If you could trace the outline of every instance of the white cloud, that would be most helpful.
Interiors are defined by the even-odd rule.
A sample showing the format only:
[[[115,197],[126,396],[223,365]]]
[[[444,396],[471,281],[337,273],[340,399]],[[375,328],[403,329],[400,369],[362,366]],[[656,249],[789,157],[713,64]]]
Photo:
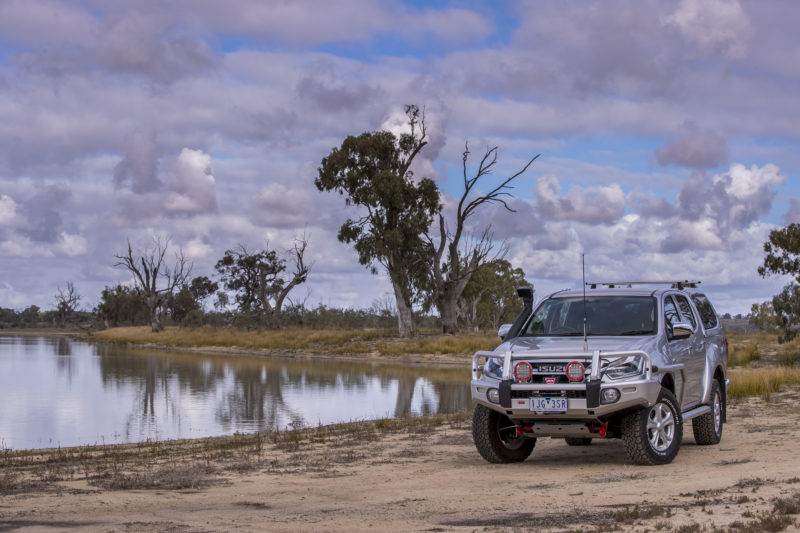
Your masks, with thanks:
[[[676,11],[671,15],[665,18],[665,23],[677,26],[687,41],[711,52],[721,52],[730,57],[741,57],[745,55],[747,43],[752,33],[751,25],[738,0],[682,0]]]
[[[16,290],[12,285],[5,281],[0,282],[0,302],[3,302],[2,306],[10,308],[20,308],[29,305],[30,303],[29,295],[24,292]],[[0,243],[0,248],[3,246]]]
[[[183,148],[176,161],[171,163],[167,171],[168,175],[167,186],[170,190],[163,207],[169,212],[189,214],[209,212],[214,212],[217,208],[215,181],[211,168],[211,157],[200,150],[194,150],[187,148]]]
[[[85,255],[88,249],[86,240],[83,236],[70,234],[62,232],[59,237],[58,241],[54,246],[54,250],[61,255],[69,257],[76,257]]]
[[[19,225],[18,204],[10,196],[3,194],[0,197],[0,227],[6,227],[10,228]]]
[[[556,176],[543,176],[536,181],[537,204],[544,217],[559,220],[571,220],[580,222],[609,224],[616,221],[623,215],[625,206],[625,196],[621,188],[617,183],[605,186],[595,186],[586,188],[572,187],[566,195],[561,195],[561,186]]]
[[[725,183],[725,191],[740,200],[748,201],[766,189],[785,183],[787,177],[781,174],[779,169],[775,164],[768,163],[760,168],[756,165],[752,165],[749,169],[741,164],[735,164],[731,166],[727,175],[719,174],[714,177],[714,183]]]
[[[202,238],[196,237],[187,242],[184,248],[187,257],[191,258],[193,260],[197,258],[207,258],[213,253],[213,247],[206,243]]]

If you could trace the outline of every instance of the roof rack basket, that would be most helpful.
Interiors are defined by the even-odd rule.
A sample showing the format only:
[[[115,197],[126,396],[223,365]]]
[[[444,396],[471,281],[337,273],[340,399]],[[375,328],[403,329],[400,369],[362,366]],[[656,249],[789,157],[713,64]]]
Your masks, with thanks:
[[[604,286],[609,288],[626,287],[630,288],[634,285],[650,285],[657,284],[662,285],[666,284],[671,286],[671,288],[681,290],[685,288],[696,288],[702,282],[698,280],[662,280],[660,281],[629,281],[607,282],[586,282],[586,286],[588,286],[592,289],[595,289],[599,286]]]

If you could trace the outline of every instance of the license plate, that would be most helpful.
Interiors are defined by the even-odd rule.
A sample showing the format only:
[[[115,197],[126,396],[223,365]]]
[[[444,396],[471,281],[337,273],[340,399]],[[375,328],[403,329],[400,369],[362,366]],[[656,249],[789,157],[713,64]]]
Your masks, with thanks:
[[[559,397],[535,397],[531,399],[531,411],[538,413],[565,413],[567,410],[567,398]]]

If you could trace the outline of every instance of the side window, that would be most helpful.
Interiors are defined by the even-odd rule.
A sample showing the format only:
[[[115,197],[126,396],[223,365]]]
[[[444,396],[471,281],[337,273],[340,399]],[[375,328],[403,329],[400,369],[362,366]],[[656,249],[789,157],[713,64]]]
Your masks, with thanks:
[[[705,329],[712,329],[718,326],[717,316],[713,307],[705,295],[701,294],[693,294],[692,299],[700,314],[700,317]]]
[[[671,296],[666,296],[664,300],[664,310],[665,328],[667,337],[670,341],[672,338],[672,328],[673,324],[680,321],[678,310]]]
[[[684,320],[686,320],[691,323],[692,329],[696,329],[697,325],[697,320],[692,311],[691,306],[688,300],[685,296],[681,295],[674,295],[677,302]]]

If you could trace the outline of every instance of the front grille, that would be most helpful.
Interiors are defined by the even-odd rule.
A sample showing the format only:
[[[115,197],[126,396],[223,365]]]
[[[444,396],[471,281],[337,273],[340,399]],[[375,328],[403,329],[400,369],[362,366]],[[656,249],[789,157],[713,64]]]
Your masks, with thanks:
[[[537,385],[570,384],[574,384],[585,383],[586,377],[581,381],[571,382],[566,375],[566,369],[567,363],[562,360],[530,360],[526,362],[531,364],[533,372],[530,381],[524,382],[516,381],[519,383],[524,383]],[[585,370],[585,376],[589,375],[591,371],[591,361],[577,359],[584,364]]]
[[[529,390],[511,390],[511,399],[525,399],[533,397],[548,396],[559,396],[571,399],[586,399],[586,390],[549,390],[545,391]]]

